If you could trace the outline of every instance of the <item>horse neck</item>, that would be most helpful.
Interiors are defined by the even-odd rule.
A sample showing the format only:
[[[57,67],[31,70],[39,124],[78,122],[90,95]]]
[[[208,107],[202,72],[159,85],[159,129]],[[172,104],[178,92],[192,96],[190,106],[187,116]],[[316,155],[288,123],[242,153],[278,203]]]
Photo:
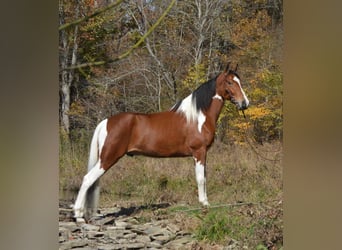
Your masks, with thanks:
[[[216,125],[216,123],[218,119],[224,104],[224,101],[216,98],[213,98],[213,99],[209,107],[206,112],[207,119],[209,119],[212,123]]]

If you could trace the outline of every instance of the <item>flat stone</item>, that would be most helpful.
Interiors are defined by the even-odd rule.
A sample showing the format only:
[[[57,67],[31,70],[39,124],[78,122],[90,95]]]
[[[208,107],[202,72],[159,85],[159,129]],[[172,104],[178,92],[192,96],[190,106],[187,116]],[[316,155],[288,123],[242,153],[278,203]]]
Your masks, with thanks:
[[[79,226],[77,226],[75,222],[59,222],[59,228],[64,228],[68,229],[72,232],[74,232],[78,230],[80,230]]]
[[[108,229],[106,230],[111,231],[120,231],[121,230],[122,231],[126,229],[125,227],[117,226],[111,226],[106,228]]]
[[[61,243],[59,249],[62,250],[72,249],[73,248],[87,246],[88,244],[88,240],[83,239],[79,239],[77,240],[73,240]]]
[[[100,250],[113,250],[124,249],[122,245],[120,244],[106,244],[104,245],[97,245],[97,248],[95,249]]]
[[[196,241],[188,232],[182,231],[180,226],[176,222],[172,223],[170,219],[157,219],[144,223],[135,217],[126,215],[120,216],[115,216],[114,212],[115,208],[111,210],[102,211],[107,216],[96,217],[87,223],[79,224],[69,220],[68,222],[64,221],[59,222],[59,250],[97,250],[101,249],[106,250],[127,249],[190,249]],[[236,244],[232,244],[234,247]]]
[[[136,241],[139,242],[147,243],[151,242],[151,238],[149,236],[143,235],[139,235],[136,237]]]
[[[143,243],[139,243],[139,242],[137,243],[130,243],[125,245],[125,248],[128,249],[137,249],[144,248],[145,246],[145,244]]]
[[[141,229],[132,228],[131,231],[138,234],[139,235],[146,235],[145,231]]]
[[[128,217],[126,221],[131,224],[136,225],[140,224],[139,223],[139,222],[136,218],[132,217],[129,217],[129,219]]]
[[[167,243],[165,246],[167,247],[171,247],[173,249],[177,249],[187,244],[194,242],[194,239],[188,236],[187,237],[183,237],[183,238],[176,239]]]
[[[87,231],[99,231],[100,227],[95,225],[88,224],[84,224],[80,227],[84,230]]]
[[[115,221],[115,226],[120,227],[126,229],[127,227],[127,229],[131,228],[131,225],[129,223],[122,221]]]
[[[123,237],[124,236],[124,232],[123,230],[121,231],[110,231],[106,233],[108,233],[108,237],[115,240]]]
[[[191,234],[192,233],[181,231],[180,231],[176,233],[176,236],[181,237],[186,236],[190,236]]]
[[[164,228],[163,230],[161,227],[157,226],[152,226],[143,231],[148,235],[156,236],[159,235],[163,235]]]
[[[126,234],[122,237],[125,239],[133,239],[137,237],[137,234],[135,233],[130,233]]]
[[[151,238],[156,241],[161,242],[159,243],[164,244],[168,242],[172,239],[170,236],[160,235],[156,236],[152,236]]]
[[[105,218],[97,220],[95,222],[96,225],[101,225],[99,226],[103,225],[106,225],[114,223],[115,219],[115,217],[105,217]]]
[[[92,238],[96,238],[104,236],[105,233],[104,232],[94,231],[90,231],[86,233],[86,237],[92,239]]]
[[[154,241],[153,241],[149,243],[148,242],[147,246],[150,250],[152,248],[159,249],[163,247],[163,246],[160,242]]]
[[[76,248],[72,248],[72,250],[96,250],[99,248],[89,247],[80,247],[82,248],[77,247]]]
[[[175,234],[180,231],[180,228],[176,225],[172,224],[168,224],[166,228],[171,232]]]

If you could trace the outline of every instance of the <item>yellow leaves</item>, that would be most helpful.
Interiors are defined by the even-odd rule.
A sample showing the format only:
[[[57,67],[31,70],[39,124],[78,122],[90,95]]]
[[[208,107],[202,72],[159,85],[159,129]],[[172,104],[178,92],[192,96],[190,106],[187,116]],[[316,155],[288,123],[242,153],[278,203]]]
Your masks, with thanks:
[[[254,16],[250,17],[245,17],[242,15],[236,18],[240,21],[233,27],[232,39],[237,43],[241,45],[246,44],[246,45],[251,44],[255,41],[260,42],[260,38],[265,38],[267,35],[267,27],[270,23],[270,18],[265,10],[259,10]],[[239,16],[240,14],[239,12],[235,13]]]
[[[70,115],[77,116],[81,116],[85,113],[85,109],[83,105],[80,102],[76,101],[72,103],[70,107],[70,110],[68,114]]]
[[[264,98],[267,94],[267,92],[263,89],[256,87],[250,95],[254,100],[260,100]]]
[[[245,121],[243,122],[242,122],[235,124],[235,127],[240,131],[246,131],[251,125],[250,126],[249,122]]]
[[[264,107],[260,106],[261,107],[253,106],[244,111],[246,112],[245,113],[250,119],[254,120],[265,117],[266,116],[272,113],[271,112],[269,109],[268,109]]]
[[[205,70],[206,70],[205,66],[203,63],[192,66],[192,67],[189,69],[188,74],[184,80],[182,82],[184,87],[192,91],[199,86],[199,84],[203,83],[207,80],[206,78],[206,74]]]
[[[271,74],[273,74],[267,69],[263,69],[263,70],[255,74],[255,77],[260,81],[267,81],[267,79],[269,79]]]
[[[280,85],[282,81],[282,76],[281,72],[278,71],[272,72],[271,71],[267,69],[263,69],[262,71],[255,74],[255,76],[258,80],[259,81],[265,83],[270,83],[273,85]]]

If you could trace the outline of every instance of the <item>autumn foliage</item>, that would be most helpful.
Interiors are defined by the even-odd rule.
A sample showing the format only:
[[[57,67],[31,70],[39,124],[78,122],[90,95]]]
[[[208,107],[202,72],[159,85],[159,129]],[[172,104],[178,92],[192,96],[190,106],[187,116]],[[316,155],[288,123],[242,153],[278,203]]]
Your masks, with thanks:
[[[202,83],[214,77],[224,69],[229,60],[233,66],[237,64],[242,86],[251,102],[244,116],[231,102],[226,102],[218,121],[216,132],[216,141],[208,158],[208,189],[214,203],[237,203],[241,201],[261,202],[268,200],[277,205],[252,206],[212,211],[203,217],[197,217],[199,225],[194,232],[197,238],[218,241],[233,237],[252,249],[279,249],[282,244],[282,209],[280,199],[282,193],[281,146],[283,135],[283,86],[282,63],[283,32],[282,21],[282,0],[178,0],[162,21],[144,41],[121,60],[114,60],[131,49],[159,19],[170,4],[171,0],[108,1],[100,0],[59,0],[59,22],[60,142],[60,188],[78,189],[86,170],[90,140],[96,125],[103,119],[120,112],[137,112],[148,113],[168,110],[178,101],[188,95]],[[109,171],[101,180],[104,192],[110,196],[111,205],[121,199],[135,198],[137,194],[148,204],[159,202],[181,203],[186,201],[197,205],[196,189],[192,163],[187,158],[167,159],[162,163],[155,158],[123,157],[122,162],[117,164],[116,171]],[[119,3],[91,18],[86,18],[108,6],[108,2]],[[262,154],[256,154],[251,148],[259,148]],[[222,237],[217,239],[221,231]]]
[[[124,1],[119,5],[81,23],[64,30],[60,31],[60,65],[67,68],[75,57],[74,68],[64,70],[72,77],[66,78],[61,74],[60,123],[61,129],[65,126],[63,117],[69,116],[70,122],[68,129],[70,135],[78,137],[80,132],[91,134],[97,123],[102,119],[116,113],[125,111],[146,112],[156,112],[169,109],[176,101],[186,96],[200,84],[217,75],[224,67],[227,62],[238,63],[243,87],[252,105],[245,111],[246,119],[231,103],[226,103],[218,124],[217,139],[225,143],[244,143],[247,136],[258,143],[270,142],[274,140],[282,140],[282,97],[283,93],[281,64],[282,60],[282,2],[267,0],[234,0],[230,1],[214,0],[179,1],[150,36],[145,39],[144,43],[125,59],[114,63],[107,63],[97,66],[90,63],[101,61],[109,61],[126,51],[140,39],[162,14],[170,1],[154,0],[156,1]],[[61,24],[71,22],[77,18],[89,15],[99,8],[105,6],[104,1],[60,1],[60,12]],[[69,78],[70,100],[69,109],[63,113],[67,92],[62,91],[65,81]],[[76,67],[85,64],[91,64],[86,67]]]

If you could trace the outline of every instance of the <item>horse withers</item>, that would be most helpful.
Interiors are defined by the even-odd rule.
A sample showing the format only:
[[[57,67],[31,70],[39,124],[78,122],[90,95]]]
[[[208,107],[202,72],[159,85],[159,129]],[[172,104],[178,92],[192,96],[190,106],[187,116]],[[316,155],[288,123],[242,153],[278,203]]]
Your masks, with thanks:
[[[150,114],[130,113],[120,113],[102,121],[97,125],[91,142],[88,166],[88,173],[85,175],[74,206],[74,216],[78,222],[83,222],[84,218],[88,219],[96,212],[99,195],[99,178],[124,155],[142,155],[154,157],[193,157],[195,165],[196,180],[198,185],[198,194],[199,202],[206,206],[209,205],[206,190],[206,155],[207,151],[213,143],[217,121],[225,100],[229,100],[236,105],[239,110],[247,109],[249,101],[242,87],[236,66],[234,70],[229,68],[229,62],[226,69],[216,77],[201,85],[187,97],[177,103],[168,111]]]

